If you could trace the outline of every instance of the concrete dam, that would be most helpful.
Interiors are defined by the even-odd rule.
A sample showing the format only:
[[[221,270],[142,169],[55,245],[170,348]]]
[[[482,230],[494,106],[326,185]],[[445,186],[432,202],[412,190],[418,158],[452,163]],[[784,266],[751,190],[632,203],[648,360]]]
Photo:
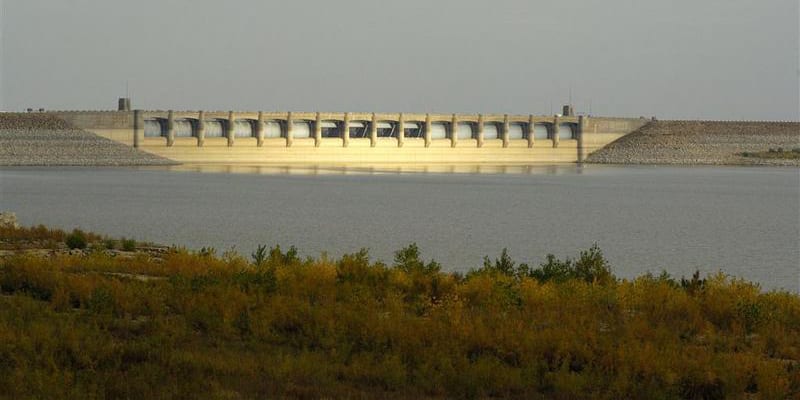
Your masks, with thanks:
[[[404,164],[467,163],[522,164],[553,162],[580,162],[593,152],[646,124],[650,120],[642,119],[575,116],[567,106],[563,115],[547,116],[496,114],[467,114],[324,112],[152,111],[127,109],[121,99],[119,111],[60,111],[50,112],[74,126],[118,142],[182,163],[279,164]]]

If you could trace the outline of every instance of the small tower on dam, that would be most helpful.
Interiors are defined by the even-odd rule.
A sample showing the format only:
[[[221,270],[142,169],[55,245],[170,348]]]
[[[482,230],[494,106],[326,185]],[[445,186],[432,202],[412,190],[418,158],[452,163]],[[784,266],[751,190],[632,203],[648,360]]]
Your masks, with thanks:
[[[124,98],[119,98],[118,103],[118,111],[131,111],[131,100],[128,96]]]

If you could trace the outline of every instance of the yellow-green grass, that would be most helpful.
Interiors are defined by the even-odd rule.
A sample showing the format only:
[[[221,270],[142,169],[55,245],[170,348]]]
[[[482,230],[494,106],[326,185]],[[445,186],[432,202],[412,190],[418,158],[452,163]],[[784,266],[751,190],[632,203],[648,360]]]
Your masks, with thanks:
[[[441,272],[438,264],[421,260],[416,245],[400,250],[392,266],[370,260],[365,251],[337,259],[299,259],[294,251],[261,248],[250,260],[231,252],[218,256],[212,249],[196,252],[176,248],[162,256],[113,257],[96,245],[96,251],[51,256],[15,255],[0,260],[0,397],[15,398],[452,398],[691,398],[796,398],[800,393],[800,299],[796,294],[763,291],[756,285],[720,274],[683,280],[647,275],[629,281],[615,278],[598,248],[592,249],[567,262],[551,258],[546,265],[535,268],[517,265],[505,255],[466,275]],[[7,242],[25,240],[25,227],[15,234],[2,233]],[[44,240],[64,239],[39,232]]]

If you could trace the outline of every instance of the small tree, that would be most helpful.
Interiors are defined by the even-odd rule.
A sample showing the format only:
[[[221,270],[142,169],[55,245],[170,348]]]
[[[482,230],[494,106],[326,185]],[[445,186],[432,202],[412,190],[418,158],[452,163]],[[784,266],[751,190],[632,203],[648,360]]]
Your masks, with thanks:
[[[270,249],[268,253],[268,259],[272,265],[290,265],[297,264],[301,261],[299,257],[297,248],[292,245],[286,253],[282,252],[280,245],[276,245],[275,247]]]
[[[121,241],[121,246],[123,251],[131,252],[136,250],[136,241],[132,239],[128,239],[124,238]]]
[[[394,267],[407,272],[421,272],[427,274],[437,273],[441,271],[441,266],[437,261],[432,260],[426,264],[421,258],[419,249],[416,243],[413,243],[394,253],[395,254],[394,261],[395,262]]]
[[[680,286],[687,292],[692,295],[701,293],[705,290],[707,281],[705,278],[701,278],[700,271],[696,270],[693,274],[691,279],[687,279],[683,276],[680,281]]]
[[[514,276],[519,274],[519,270],[515,267],[516,263],[509,256],[507,248],[503,248],[500,258],[494,260],[494,263],[490,260],[488,256],[484,256],[483,265],[483,270],[496,272],[510,276]],[[527,270],[528,266],[526,264],[521,264],[519,269]]]
[[[603,285],[616,281],[616,278],[611,271],[611,268],[597,244],[594,244],[589,250],[580,252],[580,256],[576,261],[568,258],[563,261],[550,254],[547,255],[546,263],[541,264],[538,268],[528,271],[526,275],[543,282],[548,281],[562,282],[572,279],[578,279],[591,283],[595,283]]]
[[[259,245],[255,251],[251,255],[253,262],[256,267],[262,267],[266,261],[268,256],[267,245]]]
[[[575,264],[575,273],[577,278],[589,282],[604,284],[608,284],[617,279],[612,273],[610,266],[596,242],[588,251],[582,251],[579,258]]]

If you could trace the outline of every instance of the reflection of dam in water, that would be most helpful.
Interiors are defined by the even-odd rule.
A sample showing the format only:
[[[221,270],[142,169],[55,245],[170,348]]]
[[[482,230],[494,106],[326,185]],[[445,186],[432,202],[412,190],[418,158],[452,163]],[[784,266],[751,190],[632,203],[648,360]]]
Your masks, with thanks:
[[[567,106],[564,115],[544,116],[499,114],[338,113],[278,112],[132,111],[102,112],[98,111],[54,112],[60,117],[76,126],[106,137],[179,162],[200,163],[291,163],[314,164],[439,163],[485,163],[526,164],[542,162],[574,162],[582,160],[586,155],[643,126],[647,121],[642,119],[575,116]]]

